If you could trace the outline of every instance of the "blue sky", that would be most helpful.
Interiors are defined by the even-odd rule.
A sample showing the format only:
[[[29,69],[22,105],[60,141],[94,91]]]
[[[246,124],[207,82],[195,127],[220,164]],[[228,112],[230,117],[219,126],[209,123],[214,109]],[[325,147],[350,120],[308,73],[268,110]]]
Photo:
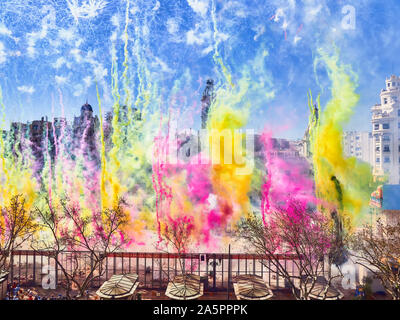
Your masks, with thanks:
[[[214,0],[178,0],[174,1],[130,0],[128,30],[129,76],[133,89],[138,81],[138,76],[146,70],[149,82],[157,85],[163,102],[175,92],[185,97],[179,106],[183,111],[198,101],[206,79],[211,76],[219,83],[221,76],[213,60],[216,39],[224,62],[232,74],[234,81],[240,79],[243,70],[251,70],[251,81],[263,84],[258,91],[251,92],[248,98],[255,103],[248,126],[260,130],[265,126],[277,128],[277,136],[291,138],[301,137],[306,127],[308,119],[307,92],[311,89],[314,95],[321,93],[323,103],[329,98],[329,82],[323,67],[318,67],[315,74],[313,62],[318,48],[331,49],[333,43],[340,49],[340,61],[351,65],[358,78],[360,101],[347,128],[358,130],[370,130],[370,107],[377,102],[386,77],[393,73],[400,74],[398,59],[400,55],[400,43],[397,36],[400,29],[400,3],[396,0],[381,1],[375,0],[302,0],[250,0]],[[6,121],[24,121],[61,115],[60,96],[63,100],[65,115],[69,118],[79,113],[80,106],[88,99],[98,113],[95,91],[95,81],[99,86],[104,110],[110,110],[113,100],[111,89],[111,61],[114,47],[121,77],[123,57],[125,18],[127,0],[2,0],[0,4],[0,83],[3,93]],[[355,8],[355,30],[342,27],[342,8],[349,4]],[[215,14],[217,31],[215,35],[211,12],[214,4],[216,9]],[[262,64],[256,66],[255,59],[267,51]],[[266,96],[266,91],[275,94]],[[196,113],[195,120],[201,117]]]

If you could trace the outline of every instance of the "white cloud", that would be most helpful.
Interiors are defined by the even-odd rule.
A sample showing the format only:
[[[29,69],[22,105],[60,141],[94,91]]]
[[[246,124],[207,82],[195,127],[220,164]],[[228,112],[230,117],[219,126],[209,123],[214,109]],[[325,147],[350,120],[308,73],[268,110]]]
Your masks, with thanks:
[[[70,42],[75,39],[75,30],[73,29],[60,29],[58,33],[59,38],[68,42]]]
[[[236,11],[235,14],[237,17],[241,18],[245,18],[247,17],[247,13],[244,9],[240,9]]]
[[[88,76],[83,79],[83,80],[85,84],[86,88],[90,87],[92,83],[92,77]]]
[[[317,4],[312,2],[304,7],[304,22],[307,23],[312,22],[317,16],[320,12],[322,8],[322,6],[321,4],[317,5]]]
[[[4,45],[1,41],[0,43],[0,64],[5,62],[6,60],[7,55],[4,49]]]
[[[160,7],[160,3],[158,0],[152,10],[154,11],[158,11]]]
[[[93,72],[94,76],[97,82],[101,80],[105,77],[106,77],[108,72],[106,68],[101,64],[99,64],[94,68]]]
[[[169,68],[167,64],[163,61],[157,57],[155,57],[156,64],[160,67],[161,67],[161,71],[168,73],[172,73],[174,71],[170,68]]]
[[[42,28],[40,31],[28,33],[27,36],[27,41],[29,46],[35,46],[36,42],[41,39],[44,39],[47,35],[47,28]]]
[[[12,32],[2,23],[0,25],[0,34],[3,35],[11,37],[12,36]]]
[[[56,74],[55,79],[56,83],[60,85],[63,84],[65,84],[67,82],[68,78],[63,76],[57,76]]]
[[[17,50],[18,51],[13,51],[9,52],[9,54],[7,55],[12,56],[18,57],[21,56],[21,51]]]
[[[19,86],[18,88],[17,86],[18,91],[25,93],[31,94],[35,92],[35,91],[34,87],[30,86]]]
[[[120,20],[119,15],[116,14],[111,17],[111,22],[113,26],[118,27],[119,27],[120,23]]]
[[[138,12],[140,12],[140,8],[136,5],[134,3],[131,9],[130,8],[130,13],[133,15],[137,13]]]
[[[75,48],[70,50],[70,54],[73,56],[77,63],[80,63],[82,61],[81,50],[77,48]]]
[[[79,47],[83,42],[83,39],[82,38],[78,38],[75,42],[75,47]]]
[[[61,45],[61,41],[58,39],[48,39],[48,40],[50,44],[53,48],[57,48]]]
[[[222,41],[226,41],[229,37],[229,35],[225,33],[221,32],[218,32],[216,36],[217,40]]]
[[[114,31],[114,33],[113,31],[110,37],[110,41],[115,42],[117,39],[117,32]]]
[[[41,24],[41,29],[38,31],[31,32],[26,35],[28,46],[27,50],[28,56],[33,58],[36,52],[35,45],[36,47],[36,42],[45,38],[48,34],[48,30],[55,27],[55,12],[53,7],[49,6],[44,6],[41,11],[48,14],[42,19]]]
[[[35,56],[36,51],[35,47],[31,46],[30,45],[27,49],[28,56],[32,58]]]
[[[150,30],[148,26],[147,25],[143,25],[142,28],[142,35],[146,37],[150,34]]]
[[[195,30],[191,30],[187,32],[186,36],[187,44],[191,45],[196,44],[200,45],[204,43],[204,38],[196,35],[196,34]]]
[[[257,41],[260,36],[264,34],[266,30],[264,25],[258,25],[257,27],[253,29],[256,33],[256,35],[254,37],[254,41]]]
[[[174,19],[173,18],[169,18],[166,23],[167,31],[171,34],[176,34],[178,32],[179,28],[178,22]]]
[[[195,29],[189,30],[186,34],[186,43],[189,45],[196,45],[194,44],[200,45],[204,44],[205,41],[211,39],[211,34],[212,36],[210,29],[207,29],[203,31],[198,30],[201,29],[199,24],[196,24]]]
[[[56,62],[52,64],[53,67],[57,69],[61,68],[64,64],[66,64],[68,68],[68,64],[69,65],[64,57],[59,57],[56,61]]]
[[[206,55],[210,53],[214,49],[212,45],[211,45],[206,48],[202,50],[202,55]]]
[[[208,0],[187,0],[189,5],[193,10],[195,12],[203,16],[205,16],[206,15],[208,10],[209,2]]]
[[[86,19],[88,19],[96,17],[106,6],[108,4],[106,1],[102,0],[84,0],[80,1],[76,0],[67,0],[67,4],[73,17],[74,17],[77,22],[79,18]]]
[[[208,24],[206,23],[197,23],[194,29],[189,30],[186,34],[186,43],[189,45],[196,45],[200,46],[204,45],[208,47],[213,43],[213,34]],[[216,40],[220,42],[221,41],[225,41],[229,38],[228,34],[222,32],[218,32],[216,35]]]
[[[82,95],[84,90],[83,86],[81,84],[77,84],[74,86],[74,90],[73,95],[77,97]]]
[[[285,18],[286,15],[285,14],[283,9],[282,8],[278,8],[276,11],[274,18],[274,22],[279,22],[281,17]]]
[[[298,43],[296,42],[299,42],[302,38],[297,35],[294,37],[294,39],[293,43],[296,44]]]

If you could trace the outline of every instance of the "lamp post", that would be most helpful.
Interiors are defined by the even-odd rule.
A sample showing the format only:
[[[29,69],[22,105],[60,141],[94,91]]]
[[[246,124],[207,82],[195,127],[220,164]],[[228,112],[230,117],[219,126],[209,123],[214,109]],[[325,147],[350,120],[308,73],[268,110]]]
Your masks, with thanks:
[[[229,294],[230,288],[231,272],[231,246],[229,243],[228,252],[228,276],[227,293],[227,300],[229,300],[230,299]]]

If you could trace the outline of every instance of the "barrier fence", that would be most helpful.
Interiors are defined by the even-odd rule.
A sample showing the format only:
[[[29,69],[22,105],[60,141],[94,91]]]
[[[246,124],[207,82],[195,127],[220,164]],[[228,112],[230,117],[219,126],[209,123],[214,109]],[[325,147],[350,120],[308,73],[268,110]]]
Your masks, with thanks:
[[[278,276],[271,260],[260,260],[258,256],[250,254],[204,253],[186,253],[181,255],[170,253],[133,252],[119,252],[108,254],[103,261],[94,272],[96,278],[91,282],[91,287],[98,287],[114,274],[135,273],[139,275],[140,288],[155,289],[166,288],[169,281],[177,274],[181,272],[180,263],[185,272],[198,274],[204,283],[204,289],[208,291],[215,291],[232,289],[232,280],[235,276],[243,274],[255,274],[264,278],[271,288],[281,288],[285,287],[284,279]],[[47,251],[17,250],[12,253],[10,260],[10,267],[9,282],[15,282],[22,286],[41,286],[47,280],[51,271],[55,277],[55,283],[60,286],[65,280],[62,270],[53,257],[51,252]],[[93,263],[90,252],[63,252],[59,254],[58,259],[63,267],[70,273],[75,271],[77,275],[84,276],[90,270]],[[297,273],[296,267],[291,256],[277,256],[287,271],[293,275]]]

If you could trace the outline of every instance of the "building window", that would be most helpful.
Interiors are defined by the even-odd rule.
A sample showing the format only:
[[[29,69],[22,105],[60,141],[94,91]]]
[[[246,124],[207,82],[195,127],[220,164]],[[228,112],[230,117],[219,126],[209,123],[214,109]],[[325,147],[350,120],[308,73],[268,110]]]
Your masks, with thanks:
[[[390,158],[389,157],[385,157],[384,160],[385,163],[390,163]]]
[[[374,130],[379,130],[379,124],[374,124]],[[399,111],[399,117],[400,115],[400,109]]]
[[[377,153],[378,152],[380,151],[380,147],[378,145],[376,148]],[[400,146],[399,147],[400,149]]]
[[[400,109],[398,109],[398,115],[400,118]]]
[[[389,145],[385,145],[384,148],[384,150],[382,151],[386,152],[390,152],[390,148]]]
[[[388,100],[387,98],[384,98],[384,104],[387,104]]]
[[[383,129],[390,129],[390,124],[389,123],[385,123],[382,125]]]
[[[397,96],[392,96],[392,100],[393,102],[397,102],[398,101]]]
[[[385,141],[390,141],[390,136],[386,134],[384,136],[383,134],[382,140]]]
[[[390,83],[388,83],[388,87],[390,87]]]
[[[358,136],[357,135],[356,140],[360,140],[360,137]]]
[[[376,163],[380,163],[380,158],[378,158],[380,157],[376,158]]]

